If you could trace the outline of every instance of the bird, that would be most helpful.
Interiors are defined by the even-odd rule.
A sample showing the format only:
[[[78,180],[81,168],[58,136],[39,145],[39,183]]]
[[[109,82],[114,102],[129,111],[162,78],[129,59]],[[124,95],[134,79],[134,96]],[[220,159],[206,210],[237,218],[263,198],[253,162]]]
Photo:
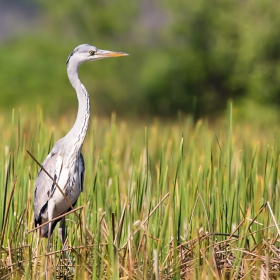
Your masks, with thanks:
[[[78,103],[78,110],[76,119],[74,124],[70,131],[62,138],[57,141],[42,164],[35,182],[34,197],[34,217],[35,227],[39,226],[49,221],[49,223],[39,228],[38,227],[39,237],[50,238],[58,222],[60,221],[59,234],[61,240],[64,245],[65,242],[65,217],[52,221],[51,220],[70,211],[73,208],[69,205],[69,201],[74,208],[80,194],[83,190],[85,167],[84,159],[81,151],[86,135],[88,129],[90,116],[90,100],[89,95],[85,87],[81,82],[78,75],[79,66],[84,62],[129,55],[126,53],[98,49],[97,47],[87,44],[83,44],[76,47],[69,56],[66,63],[68,78],[77,95]],[[63,190],[63,195],[59,189]],[[68,198],[65,200],[64,194]]]

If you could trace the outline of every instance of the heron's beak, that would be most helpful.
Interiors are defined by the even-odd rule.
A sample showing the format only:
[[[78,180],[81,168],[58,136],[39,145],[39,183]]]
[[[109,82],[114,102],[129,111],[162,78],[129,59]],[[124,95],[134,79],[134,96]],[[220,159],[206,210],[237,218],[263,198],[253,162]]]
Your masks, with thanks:
[[[95,57],[102,58],[117,57],[123,56],[127,56],[129,54],[122,52],[109,51],[105,50],[99,50],[95,53]]]

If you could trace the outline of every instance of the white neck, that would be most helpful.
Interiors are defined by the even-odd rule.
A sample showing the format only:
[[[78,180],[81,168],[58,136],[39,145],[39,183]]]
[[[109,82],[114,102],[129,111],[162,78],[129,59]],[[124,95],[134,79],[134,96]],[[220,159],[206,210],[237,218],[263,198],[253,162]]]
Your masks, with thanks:
[[[67,68],[68,77],[71,84],[76,91],[77,96],[78,100],[78,110],[77,117],[75,123],[73,127],[63,139],[64,144],[69,147],[68,151],[71,151],[68,156],[74,156],[80,153],[86,134],[88,128],[90,115],[90,103],[89,96],[85,87],[81,83],[78,76],[78,65],[72,65],[70,62]]]

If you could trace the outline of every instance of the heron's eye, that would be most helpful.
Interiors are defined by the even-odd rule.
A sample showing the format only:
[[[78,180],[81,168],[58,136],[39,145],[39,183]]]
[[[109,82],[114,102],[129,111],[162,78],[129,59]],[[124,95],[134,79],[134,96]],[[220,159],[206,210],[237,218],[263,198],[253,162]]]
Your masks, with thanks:
[[[95,53],[95,51],[91,50],[89,52],[90,55],[94,55]]]

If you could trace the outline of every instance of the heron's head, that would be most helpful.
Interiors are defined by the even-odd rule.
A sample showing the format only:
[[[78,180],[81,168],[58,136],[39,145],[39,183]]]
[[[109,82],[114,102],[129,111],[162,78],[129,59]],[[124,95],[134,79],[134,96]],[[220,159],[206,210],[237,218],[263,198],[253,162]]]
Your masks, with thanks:
[[[79,65],[84,62],[113,57],[125,56],[129,55],[127,53],[104,50],[101,50],[95,47],[88,44],[83,44],[76,47],[69,56],[66,63],[67,65],[72,61],[78,64]]]

